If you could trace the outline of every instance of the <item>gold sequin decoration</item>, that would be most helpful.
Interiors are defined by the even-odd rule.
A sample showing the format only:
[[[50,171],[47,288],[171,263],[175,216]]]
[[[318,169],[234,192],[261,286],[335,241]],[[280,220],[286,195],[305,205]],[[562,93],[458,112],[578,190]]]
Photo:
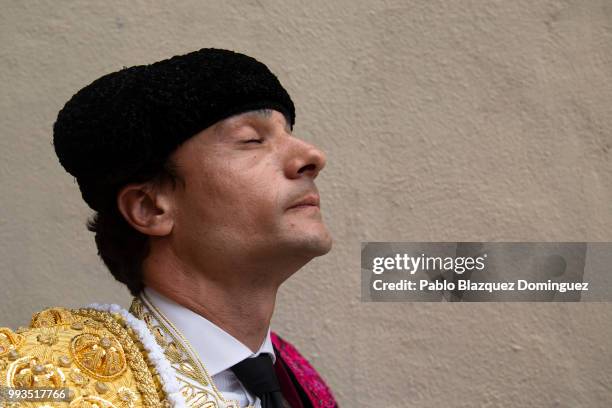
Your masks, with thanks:
[[[121,405],[125,406],[128,408],[133,408],[135,403],[137,399],[137,395],[130,389],[126,387],[121,387],[120,389],[119,387],[117,394],[118,398],[122,403]]]
[[[62,367],[70,367],[72,361],[69,356],[63,355],[58,358],[58,364]]]
[[[84,325],[82,321],[77,321],[73,323],[72,323],[70,327],[75,330],[82,330],[84,329]]]
[[[121,346],[115,339],[106,336],[102,337],[96,334],[90,333],[84,333],[74,337],[70,344],[70,352],[74,362],[78,367],[89,375],[99,380],[106,381],[110,381],[121,376],[127,367],[124,352]]]
[[[9,361],[14,361],[18,359],[20,355],[19,354],[16,350],[12,349],[10,349],[7,355]]]
[[[98,394],[103,394],[109,391],[109,386],[102,382],[96,382],[95,386],[96,392],[100,393]]]
[[[79,368],[72,368],[70,371],[69,376],[70,380],[71,380],[76,384],[82,386],[86,385],[89,381],[89,378],[83,374]]]

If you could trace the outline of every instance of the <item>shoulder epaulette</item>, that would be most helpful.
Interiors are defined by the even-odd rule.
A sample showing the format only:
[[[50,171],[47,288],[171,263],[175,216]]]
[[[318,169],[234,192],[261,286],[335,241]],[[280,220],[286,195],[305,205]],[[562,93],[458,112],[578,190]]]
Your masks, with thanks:
[[[66,389],[68,394],[64,402],[54,402],[18,404],[12,406],[30,406],[108,408],[170,407],[175,405],[168,399],[155,364],[149,363],[148,353],[140,337],[121,314],[92,308],[73,309],[49,308],[33,315],[29,328],[22,327],[15,331],[5,327],[0,328],[0,384],[4,389],[17,388]]]

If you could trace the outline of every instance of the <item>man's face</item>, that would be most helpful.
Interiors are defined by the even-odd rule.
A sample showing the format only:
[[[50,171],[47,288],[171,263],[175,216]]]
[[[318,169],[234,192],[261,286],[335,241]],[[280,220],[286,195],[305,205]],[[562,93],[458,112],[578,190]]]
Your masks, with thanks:
[[[325,164],[325,155],[315,147],[293,136],[283,115],[276,111],[253,111],[234,116],[219,122],[187,140],[172,154],[171,158],[184,182],[184,186],[177,188],[172,192],[174,200],[174,225],[171,236],[171,244],[178,258],[196,268],[208,265],[212,262],[226,262],[234,257],[236,261],[271,262],[294,259],[309,259],[326,253],[331,249],[332,239],[322,219],[318,191],[313,181]]]

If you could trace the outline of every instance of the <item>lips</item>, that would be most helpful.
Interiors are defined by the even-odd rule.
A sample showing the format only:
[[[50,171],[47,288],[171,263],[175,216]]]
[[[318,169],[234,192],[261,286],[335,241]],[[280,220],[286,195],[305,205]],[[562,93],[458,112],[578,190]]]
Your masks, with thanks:
[[[315,207],[319,208],[320,204],[320,199],[318,195],[314,194],[309,194],[291,205],[288,209],[307,207]]]

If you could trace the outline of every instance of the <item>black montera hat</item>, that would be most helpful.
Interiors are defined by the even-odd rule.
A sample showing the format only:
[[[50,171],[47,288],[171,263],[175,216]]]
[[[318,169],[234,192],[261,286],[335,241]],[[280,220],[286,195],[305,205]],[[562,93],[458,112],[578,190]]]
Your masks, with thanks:
[[[112,208],[119,188],[130,182],[144,181],[161,169],[170,154],[183,142],[214,123],[238,113],[259,109],[274,109],[283,113],[292,128],[295,121],[295,110],[292,100],[277,78],[265,65],[251,57],[231,51],[209,48],[174,57],[148,65],[133,66],[101,77],[79,91],[62,108],[54,125],[54,147],[61,164],[78,182],[83,198],[92,209],[99,211]]]

